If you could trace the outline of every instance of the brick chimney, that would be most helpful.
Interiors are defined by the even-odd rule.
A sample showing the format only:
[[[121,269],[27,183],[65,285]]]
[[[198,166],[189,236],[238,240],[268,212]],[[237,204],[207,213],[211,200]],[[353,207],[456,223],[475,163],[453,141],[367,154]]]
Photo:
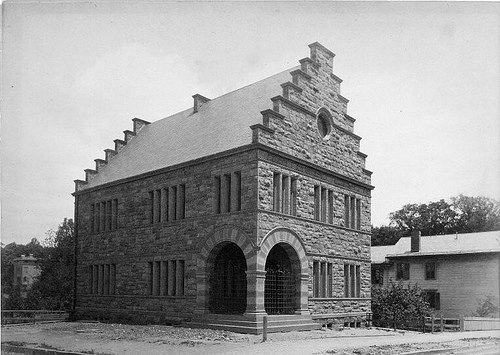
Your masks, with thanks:
[[[421,233],[419,230],[413,230],[411,234],[411,252],[418,252],[420,251]]]

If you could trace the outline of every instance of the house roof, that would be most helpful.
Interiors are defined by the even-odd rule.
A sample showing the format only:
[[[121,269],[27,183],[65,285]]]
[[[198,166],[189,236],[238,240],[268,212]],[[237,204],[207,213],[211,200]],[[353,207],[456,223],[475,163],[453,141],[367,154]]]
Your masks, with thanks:
[[[425,236],[421,237],[420,248],[419,252],[411,252],[411,237],[400,238],[398,242],[394,245],[371,247],[371,259],[372,263],[382,263],[386,261],[386,258],[397,257],[410,257],[430,255],[443,255],[475,253],[500,252],[500,231],[491,231],[489,232],[484,232],[430,236]]]
[[[257,123],[262,123],[261,111],[272,108],[271,98],[282,94],[282,89],[280,85],[291,80],[290,72],[298,68],[297,66],[204,103],[195,114],[191,108],[144,126],[118,153],[110,158],[108,163],[99,168],[98,173],[90,179],[82,189],[86,189],[130,177],[182,163],[242,146],[252,143],[252,133],[250,126]]]

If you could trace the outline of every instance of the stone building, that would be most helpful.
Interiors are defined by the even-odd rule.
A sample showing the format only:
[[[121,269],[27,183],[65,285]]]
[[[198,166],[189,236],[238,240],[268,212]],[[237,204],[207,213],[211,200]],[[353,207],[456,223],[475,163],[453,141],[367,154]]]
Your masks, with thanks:
[[[22,254],[19,258],[14,258],[12,262],[14,267],[13,287],[20,286],[21,290],[21,296],[26,298],[27,294],[27,290],[29,290],[35,279],[39,276],[41,272],[40,268],[37,263],[37,259],[31,254],[27,256]]]
[[[153,123],[133,118],[133,130],[124,130],[124,140],[116,139],[114,149],[105,149],[105,159],[96,159],[96,169],[86,169],[86,180],[76,180],[75,203],[77,274],[75,316],[151,322],[187,322],[191,325],[215,327],[253,333],[261,332],[263,315],[269,315],[269,331],[315,328],[320,323],[344,322],[359,325],[370,310],[370,172],[365,169],[365,154],[359,150],[361,138],[353,132],[355,119],[346,113],[348,100],[340,94],[341,79],[332,73],[334,54],[317,42],[310,45],[310,56],[300,60],[297,66],[212,100],[196,93],[193,107]]]
[[[488,297],[493,304],[500,308],[500,284],[499,280],[500,270],[500,231],[442,235],[421,237],[418,231],[410,237],[402,238],[394,245],[372,247],[372,281],[374,285],[388,285],[391,281],[414,285],[417,284],[426,294],[434,315],[448,317],[471,316],[475,314],[480,302]]]

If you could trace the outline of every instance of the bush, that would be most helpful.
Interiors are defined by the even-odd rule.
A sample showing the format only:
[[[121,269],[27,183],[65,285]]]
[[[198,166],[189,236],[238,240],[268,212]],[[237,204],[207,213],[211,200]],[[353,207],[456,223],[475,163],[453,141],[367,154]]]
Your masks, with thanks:
[[[372,305],[373,319],[375,324],[388,327],[391,326],[395,329],[405,329],[415,326],[415,321],[420,327],[423,323],[423,317],[430,315],[430,307],[424,295],[421,290],[417,285],[411,286],[412,285],[404,286],[401,282],[395,283],[391,281],[389,287],[377,287],[372,290]]]

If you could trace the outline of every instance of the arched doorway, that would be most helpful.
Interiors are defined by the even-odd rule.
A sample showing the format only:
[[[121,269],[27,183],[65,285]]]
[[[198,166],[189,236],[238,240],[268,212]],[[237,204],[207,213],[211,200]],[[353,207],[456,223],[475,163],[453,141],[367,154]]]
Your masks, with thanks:
[[[246,309],[247,286],[246,273],[247,266],[245,257],[239,246],[232,242],[228,242],[224,244],[215,257],[209,280],[210,287],[209,298],[209,309],[211,313],[228,314],[243,314]]]
[[[297,258],[291,258],[289,253],[295,253],[293,249],[288,245],[284,243],[278,243],[270,251],[267,257],[265,267],[266,273],[264,303],[265,309],[268,314],[294,314],[300,301],[299,299],[298,286],[300,284],[299,275],[299,266],[293,264],[292,260]]]

